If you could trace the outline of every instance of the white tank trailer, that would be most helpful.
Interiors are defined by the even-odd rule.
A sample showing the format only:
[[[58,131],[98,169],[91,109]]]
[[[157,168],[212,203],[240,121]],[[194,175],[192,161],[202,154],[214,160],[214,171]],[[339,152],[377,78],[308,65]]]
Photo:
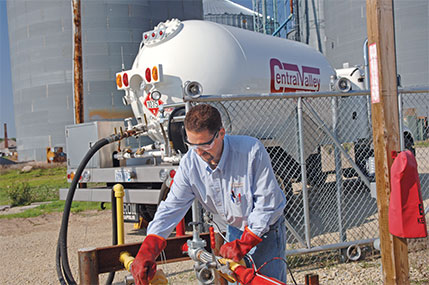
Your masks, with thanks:
[[[158,25],[154,30],[145,33],[139,52],[131,69],[117,74],[118,88],[124,90],[126,103],[131,105],[133,112],[139,123],[143,124],[147,123],[149,138],[162,143],[164,139],[163,132],[169,132],[160,128],[160,120],[171,115],[172,108],[159,113],[159,105],[183,102],[183,89],[189,89],[205,95],[238,94],[263,94],[308,91],[331,91],[331,78],[337,74],[323,55],[305,44],[206,21],[183,21],[173,20]],[[237,133],[245,129],[247,134],[257,137],[270,145],[288,146],[289,152],[297,160],[297,144],[289,141],[297,141],[295,128],[297,124],[290,124],[291,120],[296,120],[296,114],[283,114],[285,118],[279,118],[274,114],[270,115],[264,110],[254,110],[249,106],[250,116],[266,118],[262,121],[283,119],[285,123],[267,138],[262,134],[259,126],[250,127],[235,117],[236,113],[225,110],[228,120],[227,127]],[[362,130],[353,133],[357,137],[367,137],[367,114],[362,114]],[[310,154],[316,148],[308,140],[304,140],[306,153]],[[280,143],[276,138],[284,135],[284,133],[292,134]],[[322,114],[330,114],[330,110],[325,112],[318,106],[313,106]],[[310,119],[304,120],[304,124],[315,124]],[[323,118],[329,122],[332,118]],[[151,94],[156,94],[155,99]],[[325,107],[330,108],[329,103]]]
[[[182,156],[187,149],[183,141],[184,96],[240,94],[271,94],[278,93],[330,91],[334,88],[363,89],[363,72],[355,68],[342,70],[338,75],[323,55],[305,44],[220,24],[200,20],[181,21],[174,19],[159,24],[152,30],[144,33],[137,56],[130,70],[121,71],[116,74],[117,89],[124,91],[123,103],[131,107],[135,117],[126,119],[124,128],[137,131],[140,137],[149,137],[152,142],[132,148],[105,148],[96,160],[82,175],[82,182],[106,182],[108,187],[101,189],[78,189],[75,195],[76,200],[110,201],[111,185],[119,182],[124,184],[126,191],[125,202],[129,203],[125,211],[127,221],[136,221],[141,217],[150,221],[158,204],[168,190],[175,170]],[[260,131],[260,125],[249,126],[237,113],[225,107],[219,108],[223,116],[225,128],[235,134],[245,134],[257,137],[269,148],[281,148],[286,158],[295,162],[283,164],[296,168],[287,171],[299,176],[299,161],[297,119],[295,107],[281,117],[268,110],[255,110],[249,101],[242,101],[252,117],[260,117],[262,121],[283,121],[268,136]],[[341,125],[348,126],[348,120],[355,120],[359,128],[353,131],[338,132],[342,141],[365,142],[369,136],[367,105],[366,98],[351,96],[338,107]],[[328,142],[326,136],[309,115],[303,113],[304,129],[313,129],[321,140],[303,138],[305,154],[317,162],[307,174],[309,183],[324,183],[327,174],[322,172],[320,145]],[[69,126],[67,143],[75,147],[80,144],[87,146],[110,127],[100,124],[92,124],[88,126]],[[326,98],[328,104],[311,104],[327,124],[332,123],[330,98]],[[68,174],[71,180],[77,163],[74,167],[69,167]],[[297,178],[290,175],[281,179]],[[341,84],[341,78],[349,79]],[[290,188],[290,182],[282,184]],[[67,190],[60,192],[65,197]]]

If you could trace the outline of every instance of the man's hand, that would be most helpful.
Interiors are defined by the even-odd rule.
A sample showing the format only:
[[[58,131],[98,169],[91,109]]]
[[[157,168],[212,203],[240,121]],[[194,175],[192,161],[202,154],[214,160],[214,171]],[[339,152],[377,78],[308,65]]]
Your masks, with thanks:
[[[241,239],[237,239],[231,242],[224,244],[220,249],[220,255],[226,258],[228,258],[238,262],[244,257],[244,255],[248,253],[251,249],[262,241],[262,239],[256,235],[247,227],[246,227],[241,237]]]
[[[139,251],[136,257],[131,266],[131,272],[134,278],[136,285],[147,285],[154,276],[156,272],[156,259],[160,253],[166,246],[166,240],[160,236],[154,235],[148,235],[143,242]]]

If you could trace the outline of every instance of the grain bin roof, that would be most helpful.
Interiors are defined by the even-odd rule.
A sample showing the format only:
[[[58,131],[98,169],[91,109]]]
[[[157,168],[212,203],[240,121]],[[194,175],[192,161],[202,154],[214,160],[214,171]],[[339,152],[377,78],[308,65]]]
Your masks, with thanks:
[[[203,0],[203,7],[204,15],[209,15],[209,14],[213,15],[226,14],[236,14],[253,15],[254,11],[251,10],[238,4],[232,2],[228,0]]]

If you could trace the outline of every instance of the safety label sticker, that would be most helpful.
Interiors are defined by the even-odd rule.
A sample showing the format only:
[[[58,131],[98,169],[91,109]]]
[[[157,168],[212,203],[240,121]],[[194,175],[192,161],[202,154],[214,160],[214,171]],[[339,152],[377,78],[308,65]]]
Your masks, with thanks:
[[[379,103],[380,101],[379,84],[378,65],[378,61],[376,43],[374,43],[369,45],[369,58],[370,76],[371,98],[371,100],[372,104]]]

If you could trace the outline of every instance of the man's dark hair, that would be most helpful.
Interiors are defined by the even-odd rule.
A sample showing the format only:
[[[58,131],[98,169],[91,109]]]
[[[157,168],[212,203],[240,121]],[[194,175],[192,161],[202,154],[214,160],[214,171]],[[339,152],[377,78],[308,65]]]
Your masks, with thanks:
[[[189,112],[186,115],[184,123],[186,130],[194,132],[201,132],[207,130],[211,133],[215,133],[217,131],[222,127],[222,123],[221,116],[218,110],[214,107],[210,105],[206,104],[200,104],[191,108]]]

